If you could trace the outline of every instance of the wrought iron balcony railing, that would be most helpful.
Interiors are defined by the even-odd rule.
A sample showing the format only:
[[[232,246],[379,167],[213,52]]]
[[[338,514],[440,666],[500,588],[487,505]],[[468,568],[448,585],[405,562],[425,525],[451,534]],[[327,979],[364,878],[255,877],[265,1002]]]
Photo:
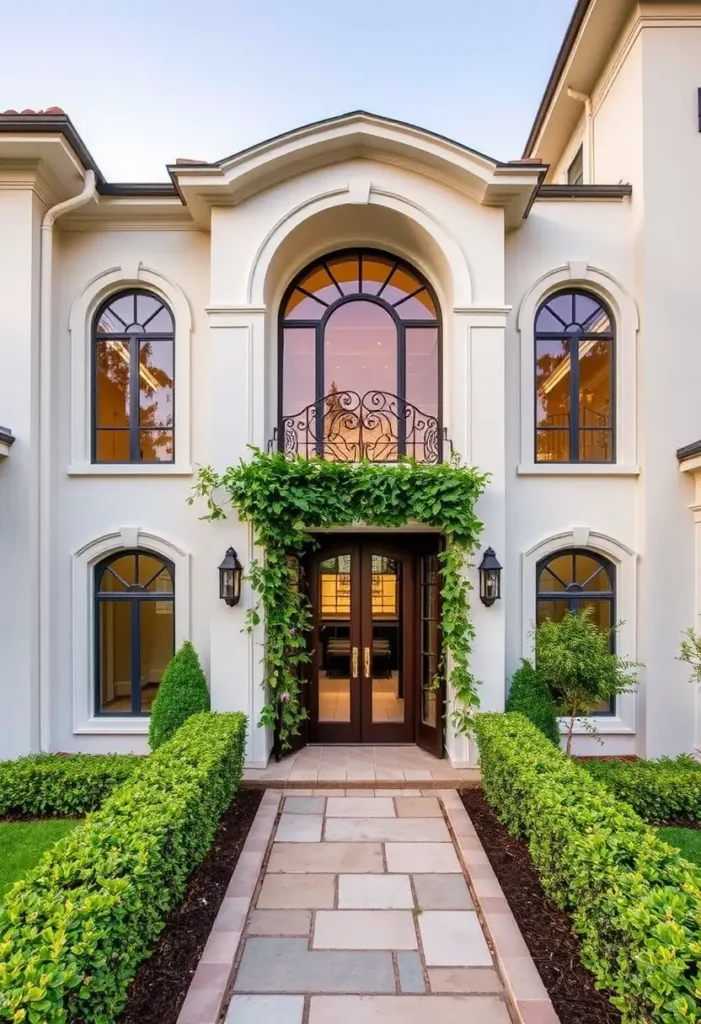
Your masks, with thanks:
[[[426,413],[397,395],[382,391],[372,390],[362,395],[354,391],[335,390],[293,415],[283,416],[268,448],[277,449],[289,457],[321,457],[328,460],[355,462],[365,459],[375,462],[395,462],[402,456],[409,456],[422,463],[435,464],[442,462],[448,449],[452,453],[452,446],[437,416]]]

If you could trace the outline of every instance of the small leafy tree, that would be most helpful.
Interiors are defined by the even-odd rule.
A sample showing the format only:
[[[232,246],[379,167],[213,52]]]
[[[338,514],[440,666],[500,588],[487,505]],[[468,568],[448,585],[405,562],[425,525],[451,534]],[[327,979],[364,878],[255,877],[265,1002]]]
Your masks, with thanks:
[[[513,675],[506,704],[506,712],[519,712],[527,718],[549,739],[558,747],[560,742],[560,737],[555,706],[551,691],[542,676],[528,660],[522,660],[521,666]]]
[[[689,627],[683,634],[683,638],[680,645],[680,654],[678,660],[687,663],[691,668],[690,682],[695,683],[701,686],[701,636],[694,631],[693,627]]]
[[[210,710],[210,698],[205,676],[202,670],[196,650],[189,641],[185,641],[168,664],[165,671],[152,706],[149,727],[149,741],[152,751],[169,740],[185,721],[194,714]]]
[[[570,753],[575,719],[590,715],[597,704],[636,688],[638,663],[621,658],[611,651],[611,636],[619,629],[620,623],[609,629],[600,628],[592,619],[592,608],[585,608],[578,611],[569,611],[559,622],[547,619],[535,628],[536,667],[553,693],[559,713],[569,718],[566,751]]]

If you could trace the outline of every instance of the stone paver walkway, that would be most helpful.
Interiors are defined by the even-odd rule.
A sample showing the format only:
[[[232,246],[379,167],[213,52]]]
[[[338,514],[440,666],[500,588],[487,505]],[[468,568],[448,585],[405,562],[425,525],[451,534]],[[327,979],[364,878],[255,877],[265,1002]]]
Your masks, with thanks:
[[[266,769],[247,769],[244,774],[244,783],[277,788],[296,787],[344,787],[348,784],[400,788],[406,785],[426,788],[434,786],[442,789],[477,784],[481,778],[477,768],[455,769],[447,759],[438,759],[415,746],[331,746],[307,746],[277,762],[272,761]]]
[[[359,791],[343,796],[286,795],[264,876],[257,889],[245,924],[226,1024],[401,1024],[508,1024],[512,1019],[497,969],[465,878],[440,798],[424,791],[422,796],[376,796]]]

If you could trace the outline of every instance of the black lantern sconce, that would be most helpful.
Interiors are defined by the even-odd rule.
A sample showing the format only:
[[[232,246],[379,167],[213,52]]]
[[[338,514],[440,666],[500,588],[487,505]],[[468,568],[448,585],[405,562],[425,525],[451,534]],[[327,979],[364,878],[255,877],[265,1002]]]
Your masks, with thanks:
[[[229,547],[222,562],[219,566],[219,582],[220,598],[225,601],[228,606],[232,607],[236,605],[240,599],[243,568],[233,547]]]
[[[484,605],[488,607],[501,597],[501,575],[502,567],[496,557],[493,549],[489,546],[484,553],[483,558],[479,566],[480,598]]]

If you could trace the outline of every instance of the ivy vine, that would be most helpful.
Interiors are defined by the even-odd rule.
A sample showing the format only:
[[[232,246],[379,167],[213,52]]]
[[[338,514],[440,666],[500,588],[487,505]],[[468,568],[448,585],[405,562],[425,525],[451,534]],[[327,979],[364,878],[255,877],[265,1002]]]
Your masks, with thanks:
[[[468,665],[475,630],[470,620],[469,592],[472,587],[464,574],[483,527],[473,509],[486,484],[486,476],[454,459],[438,465],[424,465],[407,458],[394,465],[329,461],[318,458],[288,460],[282,453],[269,454],[253,448],[252,458],[219,474],[210,467],[200,467],[191,502],[203,497],[207,504],[206,520],[226,519],[223,501],[227,499],[240,518],[253,524],[256,544],[265,549],[265,561],[253,561],[247,575],[259,600],[247,614],[247,628],[254,629],[260,622],[263,609],[266,633],[265,658],[268,701],[261,714],[260,724],[278,729],[282,749],[287,748],[307,715],[301,699],[302,665],[310,660],[306,637],[311,628],[310,602],[297,585],[295,557],[301,557],[313,542],[310,531],[363,523],[378,527],[398,527],[414,522],[441,528],[448,541],[440,555],[443,656],[435,686],[445,673],[446,655],[450,656],[449,682],[455,696],[452,723],[459,732],[466,730],[479,703],[477,684]],[[227,497],[220,500],[217,493],[223,490]]]

